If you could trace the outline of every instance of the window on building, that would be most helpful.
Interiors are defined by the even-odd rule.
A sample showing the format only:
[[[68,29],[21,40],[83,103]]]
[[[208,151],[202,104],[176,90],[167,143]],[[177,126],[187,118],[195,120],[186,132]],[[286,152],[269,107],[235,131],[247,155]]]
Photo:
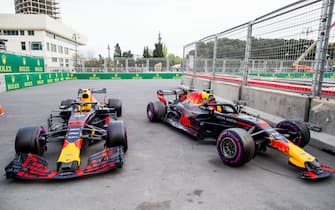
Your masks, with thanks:
[[[62,46],[58,46],[58,53],[63,53],[63,47]]]
[[[42,50],[42,43],[40,42],[31,42],[31,50]]]
[[[4,35],[13,36],[18,36],[18,30],[4,30],[3,33]]]
[[[57,63],[57,58],[56,57],[52,57],[52,62]]]
[[[51,44],[51,51],[53,52],[57,52],[56,45],[55,44]]]
[[[28,35],[30,36],[34,36],[34,31],[32,30],[28,30]]]
[[[21,42],[21,50],[25,51],[26,49],[26,42]]]
[[[47,42],[47,51],[50,51],[50,43]]]
[[[24,30],[20,30],[20,35],[23,36],[25,35]]]
[[[69,53],[69,49],[66,47],[64,47],[64,52],[67,56]]]
[[[63,58],[59,58],[58,60],[61,65],[63,65],[64,61],[64,59]]]

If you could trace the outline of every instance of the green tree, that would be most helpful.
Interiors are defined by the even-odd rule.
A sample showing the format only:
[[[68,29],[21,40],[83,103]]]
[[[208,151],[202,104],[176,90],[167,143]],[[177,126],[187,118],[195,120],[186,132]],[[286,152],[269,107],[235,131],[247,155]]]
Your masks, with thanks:
[[[97,55],[99,56],[99,62],[100,64],[104,64],[104,59],[101,54]]]
[[[151,54],[148,47],[144,47],[143,54],[143,58],[150,58],[151,56]]]
[[[85,61],[85,67],[95,67],[100,66],[99,61],[95,58],[91,58]]]
[[[121,49],[118,43],[117,43],[114,48],[114,57],[121,57],[122,54]]]
[[[123,52],[122,57],[131,58],[133,58],[133,55],[130,50],[128,51]]]
[[[182,60],[183,59],[171,53],[167,55],[167,57],[169,61],[171,61],[170,65],[172,65],[181,64]]]
[[[160,33],[159,34],[158,39],[158,43],[155,43],[155,48],[153,52],[153,57],[164,57],[163,49],[163,45],[161,41],[162,39]]]

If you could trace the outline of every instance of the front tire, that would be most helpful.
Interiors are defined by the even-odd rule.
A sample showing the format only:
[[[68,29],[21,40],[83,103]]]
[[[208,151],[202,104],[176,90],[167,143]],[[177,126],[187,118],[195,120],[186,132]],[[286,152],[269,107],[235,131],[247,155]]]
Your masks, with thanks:
[[[302,148],[306,146],[309,143],[310,139],[310,131],[309,129],[303,122],[295,120],[286,120],[279,122],[276,126],[276,128],[282,129],[285,131],[278,131],[280,132],[284,132],[288,134],[290,134],[289,135],[288,139],[292,142],[298,146]]]
[[[110,148],[112,147],[119,146],[123,146],[123,149],[125,153],[128,149],[127,137],[127,133],[126,128],[123,121],[111,121],[108,126],[107,131],[106,147]]]
[[[248,162],[254,157],[255,153],[255,143],[253,139],[250,134],[246,131],[240,128],[231,128],[221,132],[217,140],[217,151],[219,156],[224,163],[230,166],[240,166]]]
[[[42,155],[44,151],[44,146],[40,139],[41,136],[46,133],[45,129],[43,127],[39,126],[25,126],[27,127],[20,128],[17,133],[15,141],[15,149],[16,153],[30,153],[40,155]]]
[[[121,100],[113,98],[109,99],[108,100],[108,108],[114,108],[116,111],[117,117],[120,117],[122,114],[122,104]]]
[[[157,122],[161,120],[163,117],[166,111],[166,107],[165,106],[162,102],[158,101],[154,101],[156,102],[150,102],[147,106],[147,116],[149,120],[149,121],[153,122]]]

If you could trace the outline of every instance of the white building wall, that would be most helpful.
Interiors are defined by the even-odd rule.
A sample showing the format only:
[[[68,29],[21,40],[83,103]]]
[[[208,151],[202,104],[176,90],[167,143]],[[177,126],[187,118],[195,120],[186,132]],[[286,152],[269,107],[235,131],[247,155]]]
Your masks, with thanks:
[[[86,38],[81,33],[78,37],[78,33],[58,20],[53,19],[46,15],[21,15],[23,14],[16,15],[0,14],[0,32],[6,30],[18,30],[18,35],[5,35],[0,33],[0,38],[9,40],[6,43],[8,53],[9,52],[26,55],[44,57],[45,61],[45,66],[47,71],[68,71],[73,69],[73,59],[75,56],[75,47],[86,44]],[[40,42],[42,45],[42,50],[33,50],[30,45],[34,42]],[[26,50],[22,50],[21,46],[21,42],[25,42]],[[34,31],[34,35],[29,35],[27,31]],[[52,45],[56,45],[56,51],[52,51]],[[76,34],[77,41],[75,43],[74,34]],[[19,32],[24,30],[24,36]],[[66,48],[68,49],[68,53],[66,53]],[[62,51],[59,50],[61,46]]]

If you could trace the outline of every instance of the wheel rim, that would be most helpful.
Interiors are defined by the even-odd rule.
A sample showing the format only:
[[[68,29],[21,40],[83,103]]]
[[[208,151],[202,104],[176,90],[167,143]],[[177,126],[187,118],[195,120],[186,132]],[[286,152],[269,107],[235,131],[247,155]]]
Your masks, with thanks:
[[[224,157],[228,159],[231,159],[235,157],[238,151],[236,142],[230,138],[227,138],[227,137],[223,139],[220,144],[220,149]]]
[[[154,115],[153,111],[152,108],[153,110],[152,106],[149,105],[148,109],[147,110],[147,114],[149,118],[149,119],[153,119]]]

